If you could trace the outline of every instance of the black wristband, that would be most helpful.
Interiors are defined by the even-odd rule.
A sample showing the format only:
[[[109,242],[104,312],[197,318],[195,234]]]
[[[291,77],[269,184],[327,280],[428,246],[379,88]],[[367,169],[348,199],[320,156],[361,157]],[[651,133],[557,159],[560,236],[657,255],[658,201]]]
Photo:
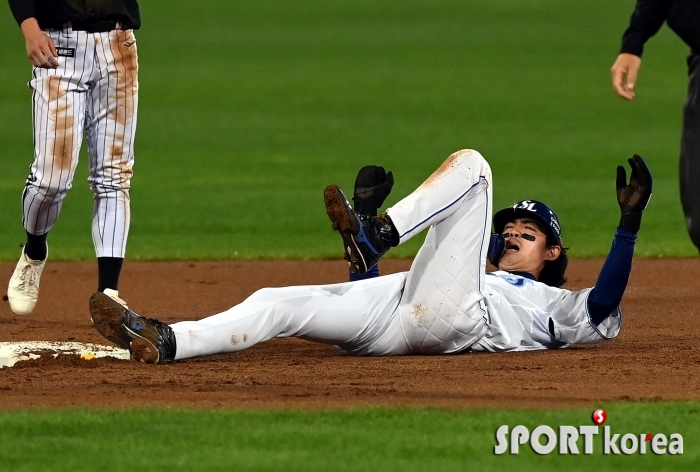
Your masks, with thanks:
[[[619,226],[619,227],[625,230],[636,234],[640,230],[642,215],[643,211],[631,212],[626,212],[622,211]]]

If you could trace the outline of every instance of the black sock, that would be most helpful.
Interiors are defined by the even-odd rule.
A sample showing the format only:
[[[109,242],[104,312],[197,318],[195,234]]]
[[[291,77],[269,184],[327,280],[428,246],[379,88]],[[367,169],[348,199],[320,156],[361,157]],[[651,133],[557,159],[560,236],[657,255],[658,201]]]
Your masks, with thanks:
[[[29,259],[36,261],[42,261],[46,259],[47,255],[47,246],[46,241],[47,237],[47,233],[40,235],[34,235],[27,232],[27,242],[24,248],[24,252]]]
[[[98,291],[101,292],[108,288],[114,290],[118,290],[118,283],[123,262],[123,258],[107,257],[97,257],[98,265]]]

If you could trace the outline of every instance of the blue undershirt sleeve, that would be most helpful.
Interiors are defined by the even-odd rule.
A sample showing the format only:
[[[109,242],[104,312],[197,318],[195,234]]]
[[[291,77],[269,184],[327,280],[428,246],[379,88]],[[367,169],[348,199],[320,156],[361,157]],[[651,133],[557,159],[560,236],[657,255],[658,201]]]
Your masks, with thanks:
[[[378,264],[375,264],[375,266],[371,268],[368,272],[362,275],[357,274],[350,272],[349,277],[349,281],[355,281],[364,280],[377,277],[379,276]]]
[[[637,234],[618,228],[615,234],[610,251],[602,268],[597,281],[587,300],[587,305],[591,320],[596,326],[611,314],[620,303],[628,282],[631,269],[635,242],[637,238]]]

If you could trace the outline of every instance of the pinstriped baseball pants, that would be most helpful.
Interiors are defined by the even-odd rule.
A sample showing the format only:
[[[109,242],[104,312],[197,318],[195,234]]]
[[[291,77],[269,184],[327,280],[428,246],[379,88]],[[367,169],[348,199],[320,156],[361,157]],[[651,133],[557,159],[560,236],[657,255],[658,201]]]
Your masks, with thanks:
[[[33,111],[34,159],[22,198],[24,227],[31,234],[39,235],[47,233],[53,226],[59,215],[63,200],[72,185],[84,131],[88,147],[89,165],[88,183],[94,195],[92,234],[97,257],[124,257],[130,221],[129,191],[134,159],[133,143],[136,126],[138,95],[138,64],[135,38],[132,30],[118,30],[102,33],[91,33],[66,29],[45,31],[53,40],[59,50],[58,69],[34,68],[29,86],[32,91]]]

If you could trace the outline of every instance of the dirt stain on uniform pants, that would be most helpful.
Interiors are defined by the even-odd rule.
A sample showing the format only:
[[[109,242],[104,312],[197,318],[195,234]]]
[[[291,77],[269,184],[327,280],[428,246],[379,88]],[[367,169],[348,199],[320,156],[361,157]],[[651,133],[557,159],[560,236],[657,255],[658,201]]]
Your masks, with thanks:
[[[135,98],[138,92],[138,63],[136,41],[132,31],[122,30],[116,30],[114,40],[109,43],[114,59],[115,69],[109,73],[115,80],[116,86],[113,90],[113,96],[109,97],[108,113],[112,116],[116,125],[112,136],[111,153],[113,164],[118,168],[122,178],[130,179],[132,173],[131,166],[128,162],[128,156],[124,156],[124,129],[134,126],[136,106]],[[133,132],[128,134],[133,136]]]
[[[76,141],[74,128],[75,120],[72,110],[74,105],[65,98],[67,91],[67,87],[61,80],[60,76],[53,75],[46,78],[49,95],[48,99],[49,103],[50,120],[54,126],[54,137],[52,151],[54,162],[62,169],[69,169],[71,165],[73,155],[75,152]]]

